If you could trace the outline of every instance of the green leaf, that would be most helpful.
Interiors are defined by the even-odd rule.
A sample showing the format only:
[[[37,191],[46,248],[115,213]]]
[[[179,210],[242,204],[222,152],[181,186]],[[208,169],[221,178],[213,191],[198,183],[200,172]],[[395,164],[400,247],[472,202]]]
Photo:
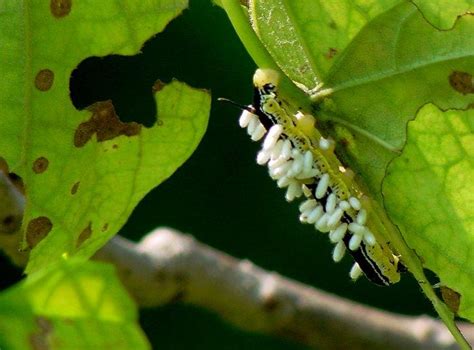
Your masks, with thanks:
[[[0,296],[0,348],[5,349],[148,349],[151,348],[137,323],[138,316],[133,302],[116,277],[114,270],[110,265],[88,262],[67,261],[29,276],[26,280],[4,292]]]
[[[134,123],[120,123],[110,103],[98,103],[89,110],[78,111],[73,107],[69,95],[69,77],[76,66],[87,57],[115,54],[129,55],[137,53],[144,41],[161,30],[188,5],[186,0],[159,0],[137,1],[127,0],[79,1],[61,0],[20,2],[15,0],[0,1],[0,66],[2,70],[2,81],[0,85],[0,105],[3,109],[0,124],[0,155],[7,160],[11,171],[21,176],[25,184],[28,200],[24,221],[26,232],[25,245],[32,249],[27,271],[34,271],[65,256],[89,257],[107,241],[122,226],[137,203],[147,192],[172,174],[191,154],[199,142],[207,126],[210,100],[206,92],[193,89],[181,83],[173,82],[165,86],[156,84],[157,122],[149,129]]]
[[[283,71],[293,80],[303,84],[308,88],[313,88],[318,84],[325,81],[326,75],[336,59],[347,46],[358,32],[374,17],[401,2],[400,0],[357,0],[325,1],[303,0],[294,1],[290,0],[252,0],[250,6],[250,14],[254,28],[258,35]]]
[[[453,20],[453,16],[462,14],[458,1],[454,1],[454,8],[444,13],[443,2],[435,1],[428,5],[423,1],[417,1],[418,8],[414,3],[406,1],[388,3],[382,8],[375,6],[373,16],[365,16],[366,20],[354,32],[342,30],[345,40],[332,65],[321,63],[320,56],[327,52],[328,44],[317,46],[325,39],[315,40],[322,33],[326,33],[328,24],[314,22],[315,8],[322,8],[323,1],[315,0],[297,2],[254,0],[252,9],[253,26],[281,69],[293,79],[309,87],[320,81],[324,84],[322,90],[308,91],[317,105],[316,116],[323,131],[336,138],[336,152],[368,185],[370,194],[380,201],[389,203],[388,214],[395,217],[410,246],[422,259],[417,258],[396,232],[391,233],[391,242],[411,271],[420,282],[421,287],[461,346],[468,347],[452,321],[452,314],[437,298],[430,285],[426,283],[420,261],[426,261],[424,254],[429,244],[412,237],[416,232],[416,226],[399,213],[415,205],[407,193],[419,191],[419,186],[406,179],[411,174],[397,174],[399,168],[390,168],[391,174],[398,182],[382,197],[382,185],[389,163],[400,154],[412,164],[417,164],[417,157],[405,150],[407,123],[415,117],[420,108],[430,102],[442,109],[466,109],[474,105],[474,15],[460,16],[449,30],[440,30],[430,20],[441,26]],[[441,206],[433,210],[433,196],[442,197],[439,193],[424,193],[416,203],[419,207],[412,212],[441,213],[451,218],[437,228],[429,227],[436,234],[451,222],[462,221],[463,228],[455,231],[462,236],[461,242],[466,243],[472,239],[472,197],[467,193],[473,186],[460,186],[473,163],[466,156],[452,178],[433,178],[440,192],[442,185],[449,196],[447,203],[459,197],[464,205],[452,205],[447,209]],[[472,301],[462,301],[467,291],[474,290],[472,280],[465,278],[454,285],[451,279],[445,280],[446,275],[468,261],[466,255],[456,258],[456,268],[450,259],[457,252],[455,244],[450,250],[450,241],[444,238],[430,240],[440,244],[432,245],[429,265],[448,287],[461,294],[460,314],[472,318]],[[334,11],[321,17],[329,19],[339,15],[341,11]],[[354,10],[363,3],[349,2],[347,6]],[[456,276],[468,276],[471,271],[467,268]],[[399,193],[397,188],[408,183],[412,185]],[[442,144],[449,152],[453,151],[453,144]],[[434,154],[444,160],[445,154],[440,150]],[[435,263],[437,254],[444,254],[445,258]],[[336,36],[329,39],[332,44],[339,43]],[[430,220],[439,223],[437,218],[434,214]],[[427,225],[426,220],[421,223],[422,228]],[[304,4],[307,10],[298,10]],[[412,221],[418,217],[412,214]],[[418,244],[424,248],[419,250]]]
[[[468,87],[463,86],[463,82],[472,71],[474,64],[474,16],[465,16],[460,18],[453,29],[448,31],[440,31],[427,22],[415,6],[409,3],[403,3],[381,15],[368,24],[351,43],[331,70],[325,83],[333,92],[325,108],[330,109],[334,119],[349,127],[355,139],[348,151],[351,155],[350,165],[363,174],[373,194],[378,195],[387,164],[404,146],[406,135],[406,125],[409,120],[413,119],[418,109],[426,103],[432,102],[443,108],[464,108],[474,102],[474,95],[467,92]],[[341,133],[340,138],[347,138],[347,130],[345,135]]]
[[[474,0],[412,0],[415,5],[420,9],[426,19],[435,26],[440,29],[448,29],[453,26],[458,16],[470,13],[474,13]]]
[[[436,272],[443,286],[447,286],[461,295],[459,311],[459,316],[474,320],[474,266],[471,253],[474,249],[474,176],[474,110],[441,112],[436,106],[430,104],[422,108],[414,121],[409,123],[407,144],[402,155],[394,160],[389,167],[389,174],[384,182],[384,192],[387,208],[395,222],[403,232],[407,242],[423,260],[424,266]]]

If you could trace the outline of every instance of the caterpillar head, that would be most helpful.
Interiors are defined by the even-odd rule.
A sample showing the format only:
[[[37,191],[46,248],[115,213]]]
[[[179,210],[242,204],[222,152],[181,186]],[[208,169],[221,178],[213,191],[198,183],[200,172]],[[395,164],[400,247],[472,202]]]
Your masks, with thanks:
[[[277,87],[279,83],[279,73],[272,69],[257,69],[254,75],[253,80],[254,85],[257,89],[262,90],[266,92],[269,92]]]

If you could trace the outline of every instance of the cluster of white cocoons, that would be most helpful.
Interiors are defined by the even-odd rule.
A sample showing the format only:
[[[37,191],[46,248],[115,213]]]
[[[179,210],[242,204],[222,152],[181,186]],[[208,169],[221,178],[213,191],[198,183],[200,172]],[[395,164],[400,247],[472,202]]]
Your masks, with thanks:
[[[287,188],[286,197],[288,202],[305,195],[306,199],[299,205],[301,223],[313,224],[318,231],[328,233],[330,241],[335,244],[332,257],[335,262],[339,262],[343,257],[346,251],[346,244],[342,241],[348,231],[351,235],[348,246],[350,250],[354,251],[358,249],[363,241],[368,245],[374,245],[376,241],[374,236],[365,225],[367,218],[367,211],[361,207],[360,200],[353,196],[346,200],[339,200],[335,193],[331,193],[327,198],[324,206],[317,201],[326,195],[330,182],[329,174],[321,172],[317,167],[311,151],[302,152],[293,146],[288,138],[282,137],[283,129],[281,125],[275,124],[267,131],[256,115],[244,110],[239,120],[240,127],[245,128],[253,141],[258,141],[264,138],[261,149],[257,156],[257,163],[261,165],[267,164],[270,176],[276,181],[279,188]],[[304,183],[313,178],[318,179],[314,195],[305,191]],[[356,216],[354,222],[348,223],[342,221],[344,214],[347,210],[356,211]],[[356,262],[350,272],[351,278],[356,279],[361,275],[362,271]],[[322,137],[319,143],[319,147],[324,150],[330,149],[331,141]]]

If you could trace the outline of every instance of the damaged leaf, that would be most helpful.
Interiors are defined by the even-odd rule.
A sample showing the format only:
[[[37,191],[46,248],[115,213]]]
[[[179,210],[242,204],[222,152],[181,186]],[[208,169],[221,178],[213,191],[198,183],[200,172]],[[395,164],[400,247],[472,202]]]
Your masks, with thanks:
[[[35,271],[65,257],[77,256],[86,259],[101,247],[126,221],[132,210],[145,194],[172,174],[194,151],[206,129],[210,102],[207,92],[195,89],[175,80],[154,93],[158,111],[156,123],[148,129],[137,123],[123,123],[110,101],[99,102],[80,112],[74,108],[69,95],[69,81],[72,71],[86,58],[94,56],[137,54],[144,42],[160,31],[187,7],[187,0],[116,1],[112,0],[88,1],[52,0],[27,2],[9,1],[0,2],[0,66],[2,70],[2,80],[0,84],[0,104],[2,108],[0,123],[0,154],[6,161],[11,171],[20,176],[24,182],[28,201],[23,221],[26,233],[22,249],[31,249],[27,272]],[[36,226],[36,218],[47,218],[49,225]]]

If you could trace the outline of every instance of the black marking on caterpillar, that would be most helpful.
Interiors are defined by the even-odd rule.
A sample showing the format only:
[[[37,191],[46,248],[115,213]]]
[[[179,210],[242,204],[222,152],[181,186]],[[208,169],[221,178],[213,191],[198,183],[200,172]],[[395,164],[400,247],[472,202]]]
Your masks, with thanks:
[[[355,262],[350,274],[351,278],[357,279],[363,271],[369,280],[378,285],[386,286],[398,282],[400,278],[400,272],[404,268],[397,256],[383,239],[381,234],[373,235],[383,225],[383,221],[375,212],[371,211],[371,200],[365,196],[357,183],[346,174],[350,171],[346,170],[334,153],[331,141],[324,138],[316,128],[313,116],[294,109],[278,96],[278,73],[272,70],[258,69],[254,76],[254,95],[253,106],[239,106],[244,110],[239,120],[239,125],[247,130],[253,141],[264,139],[262,148],[257,157],[257,164],[268,164],[270,175],[281,188],[287,187],[286,199],[290,201],[298,197],[304,196],[305,200],[300,206],[300,220],[305,223],[314,224],[316,229],[322,232],[329,232],[329,239],[336,244],[333,253],[333,260],[340,261],[347,249]]]

